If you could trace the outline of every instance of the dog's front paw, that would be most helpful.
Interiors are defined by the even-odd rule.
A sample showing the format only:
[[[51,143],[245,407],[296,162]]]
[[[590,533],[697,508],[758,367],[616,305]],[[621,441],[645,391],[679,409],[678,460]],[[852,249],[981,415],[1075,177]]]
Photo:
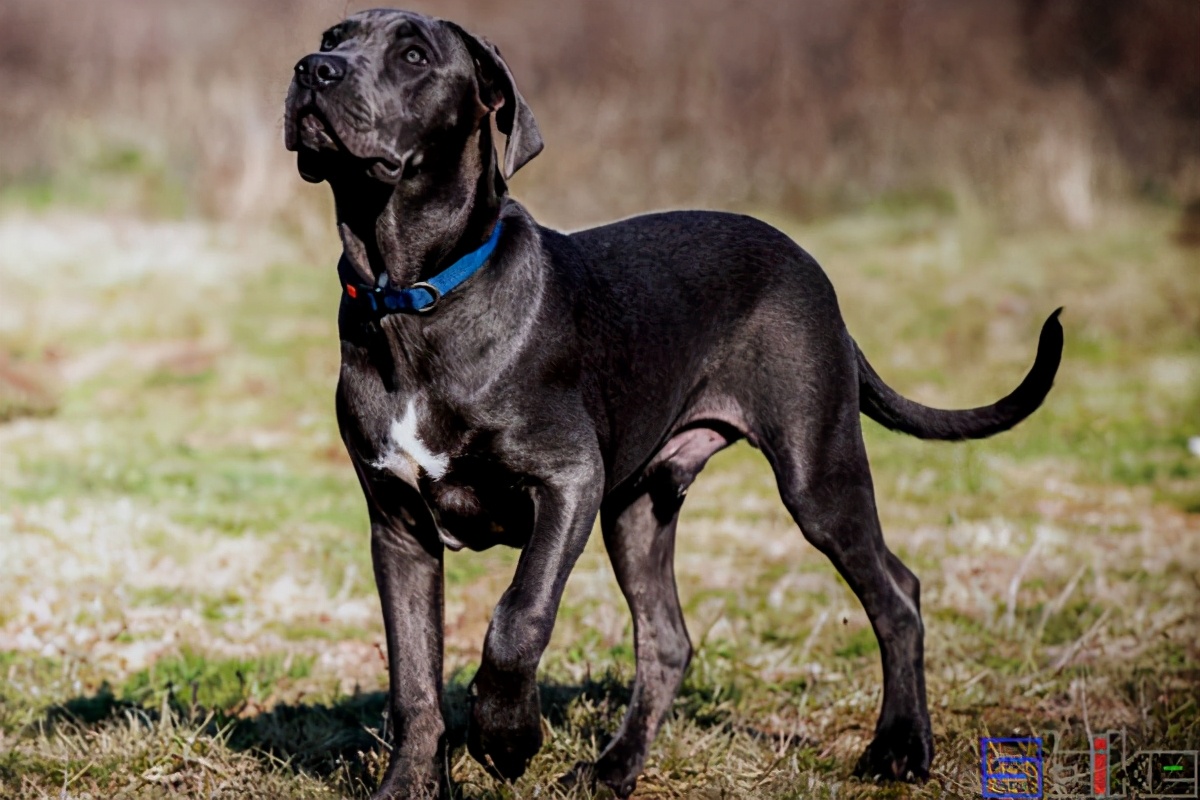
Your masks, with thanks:
[[[901,719],[878,731],[873,741],[869,744],[856,765],[855,775],[861,778],[911,782],[928,780],[933,754],[932,734],[928,725],[909,720]]]
[[[541,726],[540,705],[535,684],[524,690],[512,692],[499,691],[487,685],[481,685],[477,679],[469,689],[470,712],[467,741],[469,753],[494,776],[511,781],[523,775],[531,759],[541,748],[543,741]]]

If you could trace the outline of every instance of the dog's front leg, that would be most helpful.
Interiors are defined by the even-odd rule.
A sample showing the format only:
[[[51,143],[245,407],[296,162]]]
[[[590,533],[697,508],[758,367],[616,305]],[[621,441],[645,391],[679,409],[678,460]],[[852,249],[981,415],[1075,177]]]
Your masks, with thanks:
[[[445,729],[442,710],[443,614],[443,547],[433,532],[421,530],[413,520],[421,518],[399,508],[382,508],[370,501],[371,507],[371,546],[374,571],[385,623],[389,673],[389,710],[393,736],[392,753],[385,776],[372,800],[388,798],[436,798],[449,779],[444,775]]]
[[[537,666],[550,639],[563,590],[571,570],[584,547],[597,514],[603,489],[603,471],[598,452],[594,458],[556,471],[556,475],[534,489],[536,516],[533,534],[523,550],[512,582],[499,602],[486,635],[481,665],[470,689],[471,707],[467,746],[473,757],[500,777],[511,780],[521,776],[542,743],[540,707],[536,677]]]

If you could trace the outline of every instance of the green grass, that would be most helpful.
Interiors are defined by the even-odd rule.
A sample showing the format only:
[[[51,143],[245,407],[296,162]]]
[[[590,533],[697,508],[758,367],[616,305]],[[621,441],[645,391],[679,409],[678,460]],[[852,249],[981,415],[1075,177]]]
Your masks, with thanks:
[[[121,693],[123,699],[143,705],[158,706],[166,697],[177,701],[190,695],[190,703],[212,709],[226,710],[243,706],[251,700],[262,701],[269,698],[281,679],[300,680],[311,675],[312,657],[302,656],[294,659],[277,656],[242,659],[234,658],[212,659],[185,648],[179,655],[160,659],[149,668],[138,671],[126,680]]]
[[[1199,745],[1200,461],[1186,445],[1200,430],[1200,303],[1194,255],[1171,242],[1173,219],[1160,210],[1130,209],[1096,231],[997,234],[932,195],[890,198],[869,211],[804,227],[778,220],[827,267],[852,332],[885,380],[909,396],[940,406],[982,405],[1011,390],[1029,365],[1042,319],[1060,304],[1068,339],[1061,375],[1045,407],[1015,431],[992,440],[956,445],[917,442],[864,423],[886,539],[922,579],[929,697],[939,755],[929,784],[881,789],[848,777],[874,726],[880,692],[879,650],[860,604],[825,559],[806,544],[778,500],[770,470],[757,452],[741,444],[717,456],[690,492],[681,522],[676,572],[696,654],[673,714],[658,739],[638,791],[643,797],[962,797],[978,795],[978,736],[1053,731],[1081,739],[1086,727],[1125,727],[1138,744],[1190,749]],[[28,323],[0,329],[0,362],[47,377],[48,402],[9,402],[0,429],[0,797],[93,796],[365,797],[385,766],[384,660],[362,500],[337,436],[332,399],[337,367],[333,242],[314,264],[280,238],[174,220],[174,211],[127,240],[81,245],[76,257],[29,269],[0,258],[0,310]],[[601,749],[626,707],[634,667],[629,619],[597,536],[572,576],[541,673],[547,747],[515,786],[496,784],[465,753],[465,695],[491,611],[516,567],[514,551],[450,554],[446,563],[446,703],[453,773],[467,798],[557,797],[556,778]],[[182,271],[95,274],[94,265],[136,261],[164,229],[195,242]],[[112,152],[97,166],[123,181],[171,183],[145,154]],[[91,217],[47,217],[46,230],[68,241]],[[80,304],[61,309],[61,281],[80,286]],[[6,208],[38,206],[34,200],[6,197]]]

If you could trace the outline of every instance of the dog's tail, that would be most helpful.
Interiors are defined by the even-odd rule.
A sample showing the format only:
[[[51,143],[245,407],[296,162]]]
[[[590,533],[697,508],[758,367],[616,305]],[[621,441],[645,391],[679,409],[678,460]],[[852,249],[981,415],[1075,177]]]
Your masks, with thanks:
[[[1063,330],[1058,320],[1062,307],[1053,312],[1043,325],[1034,364],[1020,385],[1007,396],[991,405],[965,410],[944,410],[928,407],[905,398],[888,386],[873,369],[860,349],[856,347],[860,387],[860,411],[887,428],[923,439],[944,440],[960,440],[985,438],[1014,427],[1039,407],[1051,388],[1061,360],[1063,341]]]

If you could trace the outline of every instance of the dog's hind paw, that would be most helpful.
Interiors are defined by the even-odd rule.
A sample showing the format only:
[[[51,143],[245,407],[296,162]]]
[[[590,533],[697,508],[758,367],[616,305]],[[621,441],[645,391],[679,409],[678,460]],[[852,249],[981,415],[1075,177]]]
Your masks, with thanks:
[[[594,793],[597,789],[606,787],[612,790],[612,795],[602,792],[597,796],[615,796],[623,800],[633,793],[637,786],[637,774],[631,777],[625,774],[619,775],[605,775],[604,764],[589,762],[575,762],[568,774],[558,778],[558,787],[566,792],[577,787],[581,787]]]
[[[617,798],[625,799],[632,795],[637,783],[637,775],[630,777],[623,772],[619,777],[614,773],[610,775],[604,773],[604,764],[585,761],[578,761],[571,770],[558,779],[558,787],[568,791],[576,787],[583,787],[595,793],[598,786],[607,786]]]
[[[560,777],[556,782],[559,788],[568,791],[576,787],[585,787],[594,789],[595,785],[594,763],[587,761],[576,761],[572,769]]]
[[[415,800],[445,800],[450,797],[450,788],[447,784],[440,782],[436,774],[407,772],[390,768],[386,774],[379,788],[370,796],[371,800],[396,800],[400,798]]]
[[[928,780],[933,754],[932,736],[928,727],[906,720],[901,720],[879,730],[858,761],[854,773],[859,778],[915,782]]]

